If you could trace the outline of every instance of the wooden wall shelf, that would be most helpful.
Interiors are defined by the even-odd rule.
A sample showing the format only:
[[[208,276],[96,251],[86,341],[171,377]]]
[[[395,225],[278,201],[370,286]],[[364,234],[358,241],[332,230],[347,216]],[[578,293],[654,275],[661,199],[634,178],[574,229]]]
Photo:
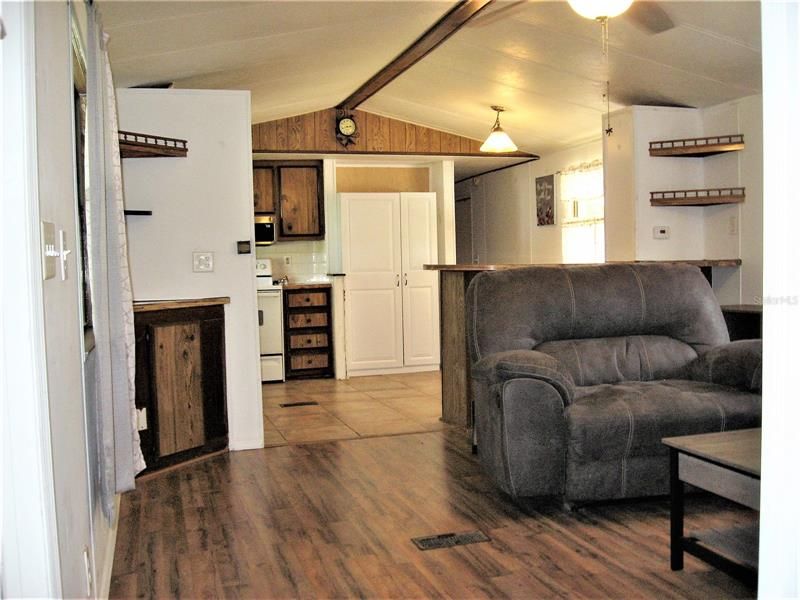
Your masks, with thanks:
[[[168,157],[186,157],[188,152],[188,140],[177,139],[154,135],[123,131],[119,131],[119,138],[120,154],[122,158]]]
[[[744,134],[729,134],[731,135],[711,136],[696,138],[689,138],[670,140],[654,141],[649,143],[649,150],[650,156],[684,157],[703,157],[723,153],[742,150],[744,146]]]
[[[704,206],[741,203],[745,201],[745,187],[728,187],[726,188],[717,188],[686,190],[656,191],[650,193],[650,201],[652,206]]]

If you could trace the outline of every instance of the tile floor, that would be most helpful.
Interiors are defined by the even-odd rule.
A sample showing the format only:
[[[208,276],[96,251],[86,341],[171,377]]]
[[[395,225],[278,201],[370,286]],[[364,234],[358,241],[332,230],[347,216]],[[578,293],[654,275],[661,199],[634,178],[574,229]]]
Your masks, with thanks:
[[[264,414],[265,446],[273,446],[438,430],[448,426],[441,422],[441,376],[439,370],[419,373],[358,377],[345,380],[322,379],[312,380],[296,380],[278,384],[262,384]],[[283,407],[279,404],[315,401],[318,405]]]

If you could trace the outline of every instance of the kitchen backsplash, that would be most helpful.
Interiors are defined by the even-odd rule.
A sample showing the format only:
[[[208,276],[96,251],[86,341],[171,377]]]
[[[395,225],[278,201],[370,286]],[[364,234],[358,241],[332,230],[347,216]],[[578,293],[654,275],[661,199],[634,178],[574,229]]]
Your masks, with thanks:
[[[273,279],[277,280],[286,274],[291,282],[304,282],[317,280],[325,276],[328,272],[327,255],[327,246],[325,240],[319,241],[302,241],[278,242],[270,246],[264,246],[256,248],[256,257],[261,258],[272,258]]]

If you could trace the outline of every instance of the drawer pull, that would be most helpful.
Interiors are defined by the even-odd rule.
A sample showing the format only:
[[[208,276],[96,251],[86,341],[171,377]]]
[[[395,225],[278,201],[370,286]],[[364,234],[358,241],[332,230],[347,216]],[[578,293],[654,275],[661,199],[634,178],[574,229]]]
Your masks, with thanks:
[[[312,339],[310,338],[308,338],[306,342],[307,344],[311,344],[312,343]]]
[[[311,323],[311,318],[309,317],[306,318],[306,323]]]

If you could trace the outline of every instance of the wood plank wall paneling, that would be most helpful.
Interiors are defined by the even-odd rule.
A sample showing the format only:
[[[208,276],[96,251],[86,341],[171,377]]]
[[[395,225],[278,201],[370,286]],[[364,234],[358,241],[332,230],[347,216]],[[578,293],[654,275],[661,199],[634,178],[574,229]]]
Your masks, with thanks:
[[[159,429],[159,455],[164,456],[199,446],[205,442],[203,404],[201,385],[202,362],[201,355],[200,327],[198,323],[187,323],[178,325],[160,325],[152,329],[157,350],[155,360],[155,380]]]
[[[358,125],[358,134],[353,145],[344,148],[337,140],[335,135],[336,109],[328,109],[252,125],[253,152],[293,152],[299,153],[398,154],[470,155],[487,156],[479,151],[481,141],[358,110],[351,111]],[[508,155],[530,158],[539,158],[534,154],[516,152]]]
[[[336,171],[337,192],[342,193],[375,192],[428,192],[430,185],[429,168],[361,167],[338,167]]]

